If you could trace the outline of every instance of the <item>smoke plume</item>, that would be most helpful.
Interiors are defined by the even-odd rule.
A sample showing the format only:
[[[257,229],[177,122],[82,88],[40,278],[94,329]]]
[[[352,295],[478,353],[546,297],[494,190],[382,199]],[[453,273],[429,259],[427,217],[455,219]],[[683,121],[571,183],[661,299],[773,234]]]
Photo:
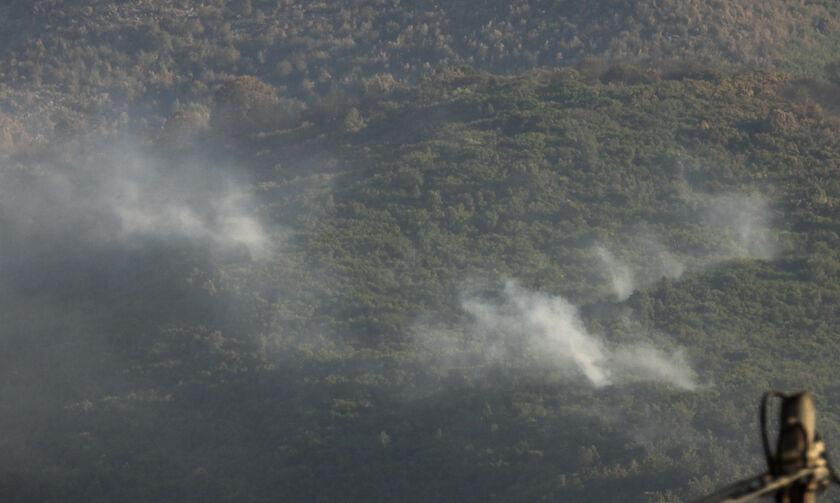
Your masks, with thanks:
[[[124,356],[161,328],[204,323],[213,326],[225,315],[214,297],[188,280],[194,271],[207,270],[219,260],[265,257],[273,252],[272,240],[256,216],[258,206],[247,193],[245,180],[220,162],[196,158],[162,158],[142,152],[144,148],[123,143],[116,147],[67,143],[18,164],[9,163],[0,168],[0,344],[0,396],[4,403],[26,404],[10,407],[0,419],[0,427],[43,417],[71,402],[119,393],[133,377],[126,375]]]
[[[619,261],[607,248],[602,245],[597,245],[593,250],[604,266],[604,271],[610,282],[613,294],[620,300],[626,300],[636,288],[636,282],[633,274],[628,266],[624,263]]]
[[[696,388],[695,375],[682,351],[666,352],[645,343],[633,345],[610,345],[602,338],[587,330],[576,307],[561,297],[526,290],[514,282],[507,282],[499,300],[495,302],[474,298],[464,299],[462,308],[473,317],[473,329],[479,334],[487,334],[487,354],[494,358],[505,359],[523,357],[545,367],[582,375],[595,387],[637,380],[668,382],[684,389]]]
[[[694,221],[683,221],[682,226],[695,225],[695,232],[699,235],[704,235],[704,247],[681,252],[665,247],[662,239],[643,225],[636,226],[632,232],[618,240],[622,245],[612,243],[608,246],[600,242],[591,248],[592,256],[597,259],[602,277],[608,282],[610,292],[620,301],[626,300],[638,288],[655,283],[664,277],[676,280],[691,266],[697,270],[712,267],[728,260],[740,258],[771,259],[778,254],[778,246],[770,226],[772,214],[767,200],[759,195],[729,194],[714,196],[690,193],[686,197],[699,199],[698,208]],[[624,257],[634,257],[630,261]]]
[[[723,243],[720,250],[715,253],[721,261],[730,258],[748,258],[771,259],[778,254],[778,245],[770,229],[771,213],[767,199],[757,194],[727,194],[710,197],[703,202],[703,222],[710,231],[721,236]]]
[[[0,181],[0,216],[3,220],[2,232],[18,240],[38,237],[60,246],[56,251],[78,248],[104,248],[137,244],[150,241],[189,241],[223,251],[242,247],[255,258],[269,254],[269,238],[259,222],[253,217],[253,204],[232,175],[208,163],[191,160],[165,162],[139,153],[129,146],[121,150],[93,158],[77,158],[64,164],[24,173],[7,173]],[[36,241],[26,244],[36,247],[43,244]]]
[[[655,283],[663,277],[674,279],[679,279],[685,271],[686,266],[683,260],[665,247],[658,238],[646,230],[640,230],[627,240],[625,252],[632,250],[638,258],[639,262],[634,269],[630,264],[622,260],[603,244],[599,244],[593,247],[592,252],[598,259],[602,275],[609,283],[611,293],[620,301],[626,300],[637,288]]]

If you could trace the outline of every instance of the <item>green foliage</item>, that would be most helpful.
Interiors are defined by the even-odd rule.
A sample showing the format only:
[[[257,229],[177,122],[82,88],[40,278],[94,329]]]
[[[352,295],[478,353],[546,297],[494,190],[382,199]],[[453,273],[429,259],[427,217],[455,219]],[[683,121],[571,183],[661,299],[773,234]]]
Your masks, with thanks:
[[[666,75],[714,74],[710,68],[730,70],[757,69],[786,71],[809,78],[828,78],[840,44],[840,12],[832,2],[809,2],[793,5],[781,0],[746,6],[732,0],[699,3],[635,1],[530,0],[518,3],[457,0],[444,6],[425,0],[417,2],[379,1],[283,2],[243,1],[200,3],[176,0],[103,3],[91,0],[48,0],[6,6],[0,13],[3,47],[0,95],[14,101],[19,90],[28,89],[36,100],[25,105],[28,113],[65,112],[87,121],[107,121],[109,128],[156,129],[168,118],[176,99],[211,107],[216,90],[234,77],[252,76],[271,86],[280,100],[291,100],[281,113],[283,127],[296,116],[299,100],[311,105],[337,92],[374,99],[389,95],[401,84],[414,82],[431,69],[467,65],[500,74],[513,74],[538,68],[577,67],[586,80],[643,85],[657,77],[638,68],[657,67]],[[26,124],[34,136],[40,124]]]
[[[688,501],[730,481],[762,471],[753,406],[765,388],[811,389],[819,399],[820,428],[832,447],[840,437],[840,409],[830,400],[837,388],[840,215],[840,125],[825,97],[837,85],[773,72],[724,73],[720,68],[763,65],[813,74],[834,56],[836,7],[830,2],[756,5],[628,2],[586,2],[453,2],[444,10],[420,3],[248,1],[92,3],[64,0],[0,9],[0,23],[32,36],[6,38],[0,125],[4,181],[35,177],[46,162],[67,163],[80,136],[109,136],[110,126],[131,124],[148,133],[144,149],[187,156],[210,148],[209,170],[232,161],[250,178],[259,213],[282,243],[276,256],[253,260],[235,253],[207,263],[169,257],[172,279],[154,299],[102,287],[101,297],[121,306],[119,329],[103,351],[119,362],[121,382],[75,390],[57,400],[49,414],[14,426],[38,454],[1,466],[0,493],[12,501],[429,501],[452,500]],[[633,383],[596,388],[555,368],[537,368],[524,358],[492,359],[459,303],[465,290],[491,295],[509,277],[529,288],[565,297],[579,306],[587,327],[610,344],[653,340],[683,347],[699,375],[699,389],[685,392],[668,383]],[[766,197],[768,235],[776,250],[758,258],[731,226],[706,224],[711,199],[733,195]],[[625,301],[612,299],[603,263],[592,250],[600,243],[616,248],[640,284]],[[662,259],[649,235],[686,266],[681,278],[648,275]],[[674,65],[652,71],[625,63],[678,60],[688,56],[711,65]],[[536,70],[509,77],[500,73],[575,62],[578,69]],[[438,344],[435,331],[447,331],[452,343]],[[33,133],[54,130],[56,143]],[[177,143],[170,132],[191,132]],[[12,435],[9,450],[23,452]]]
[[[420,86],[354,104],[366,127],[350,132],[325,116],[299,130],[247,136],[231,148],[254,171],[266,211],[294,230],[295,238],[278,258],[264,263],[230,263],[212,274],[216,294],[234,299],[236,323],[223,330],[184,328],[162,334],[133,367],[161,383],[113,399],[92,397],[70,409],[91,421],[180,407],[173,415],[192,424],[214,461],[175,449],[180,458],[164,479],[192,489],[199,466],[212,493],[298,500],[470,499],[608,501],[620,493],[625,501],[688,501],[725,483],[762,470],[754,409],[758,395],[766,388],[811,389],[820,398],[820,427],[828,440],[838,437],[837,409],[828,398],[837,386],[836,302],[840,297],[836,203],[839,123],[812,105],[787,101],[788,76],[758,73],[588,84],[569,72],[541,72],[508,79],[461,69],[429,74]],[[650,337],[682,346],[699,372],[700,390],[687,393],[663,384],[634,384],[595,389],[565,374],[486,359],[467,332],[458,335],[469,359],[453,347],[436,347],[422,332],[461,323],[460,294],[472,283],[492,282],[517,277],[528,287],[565,296],[581,305],[587,324],[611,343]],[[780,254],[774,259],[728,259],[723,250],[745,250],[731,230],[718,232],[702,223],[706,198],[731,193],[767,195]],[[653,278],[624,302],[606,301],[604,270],[590,249],[596,242],[620,245],[630,266],[640,274],[659,260],[633,234],[653,233],[687,264],[682,280]],[[337,162],[286,161],[281,169],[269,169],[273,152],[312,152],[331,144]],[[224,441],[210,433],[224,423]],[[96,433],[91,438],[104,443],[109,434]],[[151,458],[161,455],[133,446]],[[90,452],[108,452],[103,443]]]

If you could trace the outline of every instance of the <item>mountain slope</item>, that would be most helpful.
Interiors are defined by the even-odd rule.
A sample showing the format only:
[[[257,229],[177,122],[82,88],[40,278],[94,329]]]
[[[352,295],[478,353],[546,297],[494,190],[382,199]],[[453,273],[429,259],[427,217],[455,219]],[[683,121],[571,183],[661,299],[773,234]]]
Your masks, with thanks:
[[[312,110],[298,129],[255,131],[226,138],[227,129],[198,131],[191,141],[147,140],[124,157],[80,137],[27,156],[5,171],[4,243],[16,242],[22,252],[2,258],[6,317],[7,364],[2,396],[16,404],[33,388],[42,390],[3,418],[8,437],[0,490],[14,499],[203,501],[209,499],[277,500],[572,500],[685,501],[761,469],[753,405],[767,387],[812,389],[819,399],[821,430],[831,446],[840,432],[831,398],[836,385],[837,214],[835,202],[840,124],[813,103],[788,100],[796,80],[782,74],[659,78],[652,72],[637,84],[590,82],[576,72],[564,70],[506,77],[465,70],[446,70],[374,98]],[[229,221],[261,227],[271,245],[240,232],[219,234]],[[64,250],[48,276],[38,265],[57,249]],[[171,187],[193,187],[196,196],[163,198]],[[121,203],[109,191],[133,195],[137,202]],[[249,196],[230,191],[244,183]]]
[[[833,3],[653,2],[338,2],[188,1],[100,2],[47,0],[0,7],[3,42],[0,89],[0,437],[0,498],[12,501],[624,501],[635,502],[690,501],[722,484],[763,471],[754,407],[764,389],[810,389],[817,398],[819,427],[831,453],[840,438],[840,410],[835,403],[840,255],[840,137],[835,84],[814,78],[835,57],[837,9]]]
[[[759,69],[791,72],[806,77],[825,77],[824,66],[835,60],[840,41],[837,6],[830,2],[790,2],[774,0],[757,4],[735,0],[711,2],[605,1],[450,2],[445,5],[427,1],[397,2],[270,2],[246,0],[194,3],[186,1],[110,2],[106,4],[82,0],[15,2],[1,10],[4,113],[26,124],[38,113],[51,114],[47,123],[30,124],[31,129],[45,129],[49,122],[94,127],[158,126],[174,110],[206,115],[215,90],[229,75],[253,75],[270,84],[281,98],[312,103],[336,93],[357,94],[385,82],[412,82],[431,68],[466,65],[496,73],[515,73],[539,67],[580,66],[587,72],[598,72],[616,62],[666,69],[686,65],[701,65],[730,70]]]

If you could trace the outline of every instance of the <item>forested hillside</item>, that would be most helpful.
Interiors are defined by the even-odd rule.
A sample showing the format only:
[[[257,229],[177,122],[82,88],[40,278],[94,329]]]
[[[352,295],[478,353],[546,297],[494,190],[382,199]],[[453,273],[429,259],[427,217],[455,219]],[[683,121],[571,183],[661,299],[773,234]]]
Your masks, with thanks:
[[[840,299],[840,130],[832,78],[837,17],[833,3],[641,2],[261,2],[93,2],[54,0],[11,4],[2,11],[0,195],[0,496],[3,501],[620,501],[649,503],[690,501],[726,483],[764,470],[755,407],[765,389],[811,390],[817,398],[819,428],[832,454],[840,446],[838,303]],[[840,501],[839,490],[820,499]]]
[[[499,74],[513,74],[538,67],[579,67],[584,75],[593,76],[618,62],[667,71],[700,65],[730,71],[758,70],[787,71],[801,77],[838,80],[836,64],[840,41],[840,9],[835,2],[770,0],[759,3],[741,0],[699,1],[583,1],[579,0],[475,1],[382,0],[313,2],[262,0],[155,0],[133,1],[54,0],[14,1],[0,7],[0,98],[3,104],[2,136],[41,135],[55,127],[62,131],[125,128],[156,129],[174,113],[202,124],[213,105],[214,92],[231,76],[251,75],[269,84],[280,105],[275,115],[293,116],[301,106],[365,94],[400,83],[415,83],[420,76],[435,68],[466,65]]]

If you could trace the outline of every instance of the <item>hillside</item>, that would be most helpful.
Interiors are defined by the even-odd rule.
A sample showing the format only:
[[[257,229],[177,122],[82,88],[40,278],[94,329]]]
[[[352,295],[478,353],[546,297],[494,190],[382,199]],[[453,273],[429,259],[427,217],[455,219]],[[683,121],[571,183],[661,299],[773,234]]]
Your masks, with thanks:
[[[157,129],[170,114],[180,112],[206,118],[216,89],[230,76],[252,75],[271,85],[287,112],[338,96],[353,96],[396,83],[413,83],[429,69],[465,65],[498,74],[514,74],[535,68],[578,67],[586,74],[597,74],[616,62],[666,70],[700,65],[730,71],[758,70],[790,72],[802,77],[824,79],[834,74],[824,67],[836,60],[840,42],[840,13],[834,2],[770,0],[759,4],[738,0],[675,2],[644,0],[621,1],[533,0],[512,3],[493,0],[440,2],[379,0],[316,2],[245,0],[217,0],[198,3],[182,0],[127,1],[41,0],[34,2],[11,2],[0,10],[2,84],[0,88],[5,136],[20,134],[20,129],[33,136],[58,129]]]
[[[817,398],[819,428],[832,454],[840,443],[838,304],[840,297],[840,127],[830,74],[836,9],[831,3],[641,2],[480,2],[439,8],[423,2],[93,2],[54,0],[13,4],[3,9],[0,146],[0,499],[7,501],[621,501],[647,503],[691,501],[728,482],[763,470],[755,406],[762,391],[810,389]],[[563,30],[544,49],[539,37]],[[835,489],[819,500],[840,501]]]
[[[754,405],[761,390],[811,388],[819,398],[821,428],[832,446],[839,432],[833,397],[838,281],[836,190],[839,123],[811,102],[789,101],[794,78],[769,72],[663,79],[648,73],[644,83],[589,82],[572,70],[504,77],[468,70],[445,70],[427,74],[416,86],[314,112],[297,129],[259,131],[222,141],[228,128],[194,131],[191,136],[101,142],[88,134],[8,156],[3,179],[4,251],[4,400],[17,405],[4,415],[5,446],[0,491],[13,501],[216,500],[571,500],[684,501],[761,468]]]

